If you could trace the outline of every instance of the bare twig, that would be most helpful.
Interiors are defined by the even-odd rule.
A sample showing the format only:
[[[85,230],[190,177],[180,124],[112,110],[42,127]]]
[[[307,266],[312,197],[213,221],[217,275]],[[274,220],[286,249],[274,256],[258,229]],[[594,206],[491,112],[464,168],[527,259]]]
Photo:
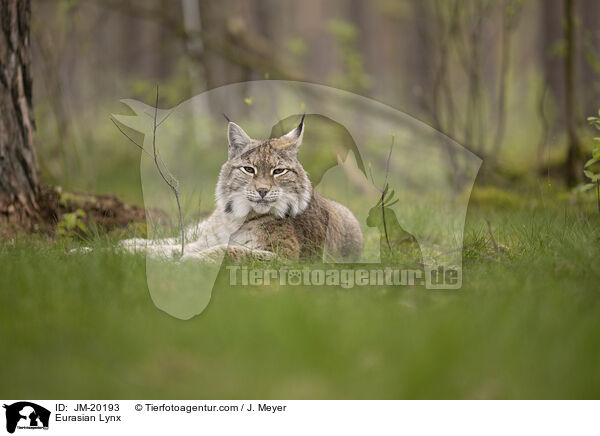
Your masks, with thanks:
[[[393,255],[393,249],[390,242],[388,233],[386,220],[385,215],[385,200],[384,198],[387,193],[388,189],[387,183],[382,194],[381,204],[382,212],[382,217],[384,230],[384,234],[386,239],[387,244],[391,254]]]
[[[390,147],[390,149],[386,163],[386,170],[384,182],[384,190],[386,185],[387,187],[387,180],[389,173],[389,165],[393,148],[394,144],[394,140],[395,138],[392,134],[392,139]]]
[[[185,247],[185,233],[183,217],[179,194],[179,182],[172,174],[169,170],[166,164],[162,158],[156,142],[156,133],[157,129],[173,112],[172,110],[166,117],[162,119],[160,123],[157,123],[157,119],[159,92],[159,88],[157,84],[156,89],[156,97],[154,109],[153,123],[152,154],[125,132],[112,117],[111,120],[120,132],[143,152],[152,158],[159,174],[163,180],[169,187],[172,191],[175,197],[177,204],[180,223],[181,241],[181,256],[183,256]]]
[[[159,88],[157,84],[156,89],[156,94],[153,129],[153,145],[154,163],[160,175],[165,182],[171,189],[176,199],[180,221],[181,241],[181,257],[184,253],[185,241],[183,218],[178,189],[179,189],[179,182],[170,172],[168,168],[160,156],[160,154],[156,143],[157,117],[159,93]]]
[[[386,172],[384,182],[384,186],[381,199],[382,217],[384,229],[384,232],[387,244],[391,254],[393,255],[393,249],[390,242],[388,233],[386,220],[385,213],[385,197],[387,193],[388,189],[388,185],[387,180],[389,172],[389,164],[391,157],[392,152],[394,143],[394,137],[392,134],[392,141],[390,147],[390,151],[386,163]]]
[[[500,254],[499,246],[497,244],[493,235],[491,224],[489,219],[487,218],[485,218],[486,224],[487,222],[488,232],[489,234],[495,251],[496,251],[497,254]]]
[[[120,132],[145,153],[149,156],[152,157],[152,155],[146,150],[145,150],[143,146],[139,144],[126,133],[125,132],[117,123],[112,117],[111,120]]]

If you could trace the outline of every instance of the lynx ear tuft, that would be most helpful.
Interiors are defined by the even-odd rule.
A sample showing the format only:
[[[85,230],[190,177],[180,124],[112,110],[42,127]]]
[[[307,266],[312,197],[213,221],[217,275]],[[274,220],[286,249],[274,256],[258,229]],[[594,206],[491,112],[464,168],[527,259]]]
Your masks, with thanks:
[[[236,124],[232,122],[228,122],[228,141],[229,145],[228,149],[230,158],[238,154],[248,145],[252,142],[252,140],[241,127]]]
[[[301,145],[303,137],[304,128],[304,124],[305,114],[303,114],[302,118],[298,126],[282,137],[286,139],[290,142],[290,146],[297,148]]]

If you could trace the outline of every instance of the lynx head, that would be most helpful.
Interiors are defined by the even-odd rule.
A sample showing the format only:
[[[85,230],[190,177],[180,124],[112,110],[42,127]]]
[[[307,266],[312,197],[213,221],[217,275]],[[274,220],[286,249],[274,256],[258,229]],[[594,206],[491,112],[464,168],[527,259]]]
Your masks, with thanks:
[[[217,204],[219,209],[236,217],[245,217],[251,210],[258,214],[271,214],[280,218],[296,216],[305,210],[311,198],[312,187],[305,170],[297,159],[297,151],[302,141],[304,129],[304,116],[299,125],[287,134],[277,138],[262,140],[251,139],[239,126],[231,121],[228,126],[228,159],[221,168],[216,193]]]

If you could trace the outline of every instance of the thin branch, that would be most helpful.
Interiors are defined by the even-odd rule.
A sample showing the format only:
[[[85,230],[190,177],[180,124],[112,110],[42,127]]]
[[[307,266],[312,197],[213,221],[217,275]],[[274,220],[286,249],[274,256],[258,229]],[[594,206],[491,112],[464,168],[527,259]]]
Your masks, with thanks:
[[[498,255],[499,254],[500,254],[499,246],[497,244],[493,235],[491,224],[489,219],[487,218],[485,218],[485,220],[487,224],[488,232],[490,236],[494,249]]]
[[[180,202],[178,190],[179,184],[178,180],[171,174],[165,163],[160,156],[156,143],[157,119],[159,92],[159,87],[157,84],[156,89],[156,96],[154,112],[153,135],[152,145],[153,144],[154,161],[157,169],[160,175],[165,182],[172,190],[176,199],[180,221],[181,241],[181,257],[184,254],[185,240],[182,210]],[[167,175],[166,177],[161,167],[161,163]],[[168,176],[170,180],[167,179]]]
[[[384,229],[385,238],[391,255],[393,255],[393,249],[390,242],[388,233],[386,220],[385,215],[385,197],[387,193],[388,189],[388,185],[387,180],[389,172],[389,164],[391,157],[392,152],[394,143],[394,137],[392,134],[392,141],[390,147],[390,152],[389,152],[386,164],[386,172],[384,182],[384,186],[381,199],[382,217]]]
[[[381,202],[382,216],[384,230],[384,234],[386,239],[387,244],[391,254],[393,255],[393,249],[390,242],[388,233],[386,220],[385,215],[385,202],[384,198],[387,192],[388,188],[388,186],[386,185],[382,194]]]
[[[113,118],[110,118],[110,119],[120,132],[127,138],[135,145],[139,148],[145,153],[149,156],[152,157],[152,156],[148,151],[144,149],[144,147],[139,144],[134,140],[122,129],[121,128]]]
[[[393,134],[392,137],[392,141],[390,147],[390,149],[386,163],[386,172],[384,182],[384,189],[387,184],[387,180],[389,172],[389,164],[391,157],[394,144],[394,140],[395,138]]]
[[[172,191],[175,197],[177,204],[180,223],[181,241],[181,256],[183,256],[185,247],[185,232],[183,216],[179,194],[179,181],[172,175],[162,157],[156,142],[156,136],[157,128],[175,111],[172,111],[157,124],[157,118],[159,94],[159,88],[157,84],[156,89],[156,96],[153,120],[152,154],[148,152],[145,148],[126,133],[112,117],[111,120],[120,132],[147,155],[152,158],[159,174],[163,180],[169,187]]]

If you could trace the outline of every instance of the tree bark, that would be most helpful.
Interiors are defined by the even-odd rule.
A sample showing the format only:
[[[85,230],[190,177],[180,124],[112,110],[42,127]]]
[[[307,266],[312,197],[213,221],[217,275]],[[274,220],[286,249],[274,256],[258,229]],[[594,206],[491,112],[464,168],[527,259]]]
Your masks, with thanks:
[[[565,163],[565,180],[568,186],[572,186],[582,181],[582,169],[581,142],[578,131],[578,107],[576,73],[576,35],[575,0],[564,0],[565,11],[565,37],[566,43],[565,64],[565,113],[567,126],[568,142],[567,157]]]
[[[10,221],[28,227],[40,218],[40,207],[38,201],[41,192],[38,171],[38,163],[34,146],[34,122],[32,104],[31,52],[30,47],[30,0],[0,0],[0,160],[0,216],[4,216]]]

